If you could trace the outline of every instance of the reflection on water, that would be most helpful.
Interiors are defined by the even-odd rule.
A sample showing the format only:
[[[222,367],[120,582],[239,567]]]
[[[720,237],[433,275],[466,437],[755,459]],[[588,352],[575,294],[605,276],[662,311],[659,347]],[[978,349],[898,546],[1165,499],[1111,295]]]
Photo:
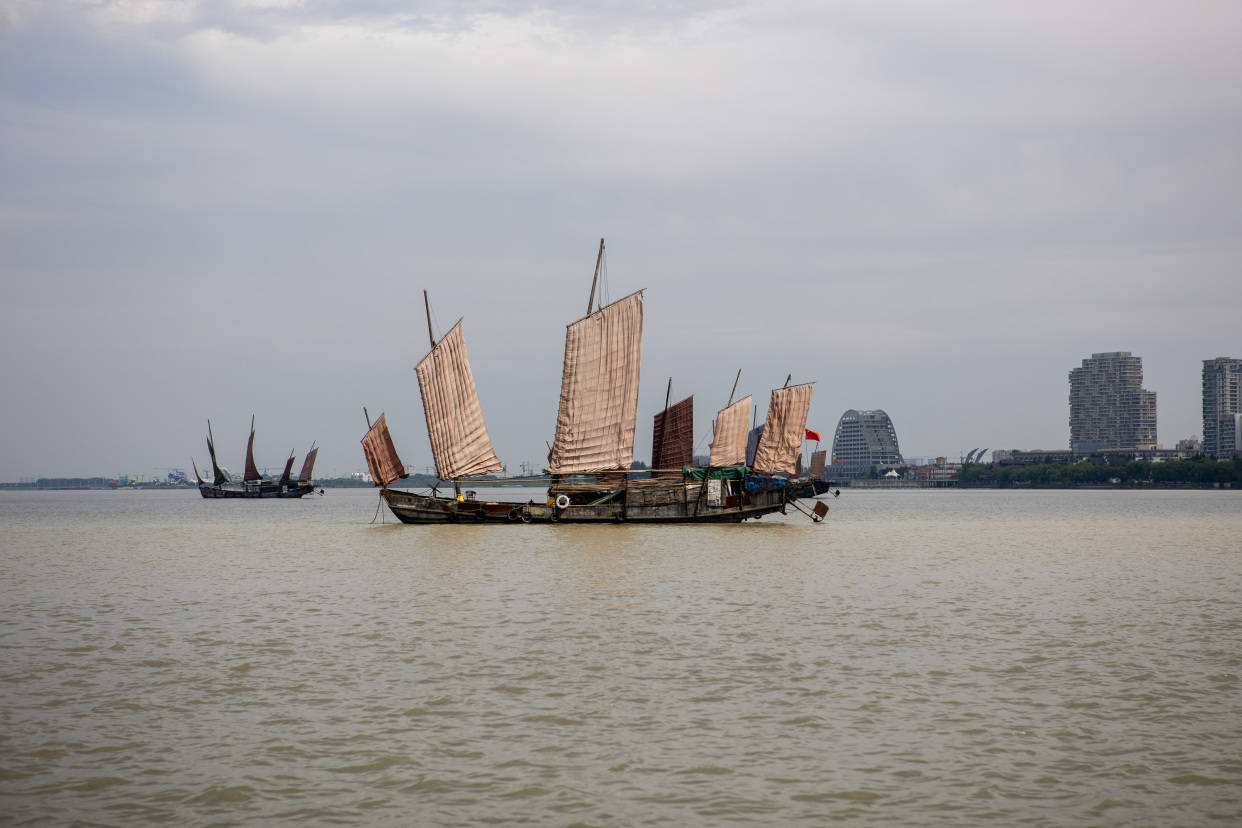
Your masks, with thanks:
[[[875,824],[1236,824],[1242,816],[1242,492],[844,492],[821,526],[793,514],[738,526],[412,526],[371,524],[375,492],[340,490],[300,501],[206,502],[189,492],[0,493],[0,648],[0,821],[240,823],[257,819],[400,825],[520,821],[588,825],[853,822]]]

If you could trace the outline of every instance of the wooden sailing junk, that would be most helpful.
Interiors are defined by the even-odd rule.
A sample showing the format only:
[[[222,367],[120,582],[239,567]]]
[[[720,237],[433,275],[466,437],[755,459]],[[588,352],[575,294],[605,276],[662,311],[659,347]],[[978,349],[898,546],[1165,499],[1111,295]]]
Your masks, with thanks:
[[[709,468],[691,467],[693,443],[693,401],[687,398],[657,413],[653,438],[653,474],[632,472],[637,416],[643,318],[643,290],[606,305],[594,307],[604,248],[602,239],[586,315],[567,326],[561,390],[553,440],[548,455],[549,486],[544,503],[480,500],[460,488],[463,481],[502,470],[485,426],[467,354],[460,320],[439,340],[435,340],[427,307],[430,352],[415,366],[438,478],[453,482],[454,495],[421,494],[389,488],[389,483],[406,476],[382,415],[369,429],[362,442],[371,475],[392,512],[405,523],[484,522],[737,522],[784,510],[798,497],[812,497],[827,488],[789,480],[800,454],[811,393],[811,383],[774,390],[754,471],[744,464],[751,404],[749,396],[727,406],[718,415]],[[815,520],[822,518],[827,506],[816,504]]]
[[[230,476],[218,463],[210,421],[208,427],[207,447],[211,458],[213,478],[210,484],[200,476],[196,464],[192,462],[199,491],[202,497],[209,499],[232,498],[299,498],[314,491],[312,473],[318,449],[312,445],[305,458],[298,479],[292,481],[291,472],[295,457],[292,451],[286,462],[281,476],[277,479],[263,477],[260,473],[254,458],[254,420],[253,415],[247,446],[243,478],[240,482],[232,480]]]

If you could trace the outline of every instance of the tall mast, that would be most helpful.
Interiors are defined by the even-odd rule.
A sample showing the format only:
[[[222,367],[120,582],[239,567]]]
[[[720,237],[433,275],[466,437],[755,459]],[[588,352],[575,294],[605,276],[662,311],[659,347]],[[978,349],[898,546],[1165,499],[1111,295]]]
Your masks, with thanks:
[[[423,290],[424,298],[430,344],[431,348],[434,350],[436,346],[430,315],[428,294],[426,290]]]
[[[741,369],[739,368],[732,388],[727,406],[732,405],[734,394],[735,394],[737,385],[740,378]]]
[[[598,282],[603,253],[604,253],[604,239],[601,238],[599,250],[597,257],[597,262],[595,268],[594,277],[586,315],[590,316],[595,300],[595,295]]]

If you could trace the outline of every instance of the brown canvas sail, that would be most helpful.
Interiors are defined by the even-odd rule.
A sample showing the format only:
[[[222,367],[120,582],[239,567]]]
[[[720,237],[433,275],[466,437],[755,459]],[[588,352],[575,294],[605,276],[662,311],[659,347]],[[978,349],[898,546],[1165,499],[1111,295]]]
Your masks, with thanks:
[[[253,448],[255,434],[254,429],[254,419],[252,415],[252,424],[247,446],[245,465],[245,470],[243,480],[245,482],[259,481],[262,478],[258,470],[254,459]]]
[[[711,447],[709,464],[714,467],[741,465],[746,461],[747,438],[750,424],[751,412],[751,396],[748,395],[718,412],[715,424],[714,440]]]
[[[292,452],[287,461],[281,476],[278,481],[282,484],[287,484],[290,480],[291,471],[295,458]]]
[[[462,331],[462,320],[458,321],[415,368],[419,383],[435,465],[440,479],[453,480],[502,470],[486,428],[470,366]]]
[[[381,414],[361,441],[368,467],[375,484],[384,487],[396,479],[407,477],[388,430],[385,415]]]
[[[318,450],[317,446],[312,448],[305,457],[298,479],[299,482],[308,482],[310,481]]]
[[[208,434],[207,443],[212,463],[213,473],[213,485],[220,486],[230,481],[229,477],[218,464],[210,422],[208,419]]]
[[[562,386],[555,435],[549,456],[549,471],[558,474],[628,469],[632,464],[637,412],[643,314],[642,291],[638,291],[567,326]]]
[[[759,439],[754,462],[755,471],[765,474],[795,474],[805,432],[805,425],[810,405],[813,382],[773,390],[763,429]]]
[[[826,471],[826,449],[812,452],[810,463],[810,477],[814,479],[824,479]]]
[[[654,415],[653,432],[652,469],[673,469],[678,470],[693,463],[693,395]]]

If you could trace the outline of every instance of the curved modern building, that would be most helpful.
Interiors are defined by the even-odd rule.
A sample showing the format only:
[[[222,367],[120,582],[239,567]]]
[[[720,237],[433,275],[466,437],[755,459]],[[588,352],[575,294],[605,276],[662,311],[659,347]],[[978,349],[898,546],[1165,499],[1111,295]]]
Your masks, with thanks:
[[[866,475],[873,467],[901,465],[903,461],[892,421],[884,410],[871,410],[861,411],[850,409],[842,415],[837,425],[832,448],[832,476],[844,479],[855,479]]]

